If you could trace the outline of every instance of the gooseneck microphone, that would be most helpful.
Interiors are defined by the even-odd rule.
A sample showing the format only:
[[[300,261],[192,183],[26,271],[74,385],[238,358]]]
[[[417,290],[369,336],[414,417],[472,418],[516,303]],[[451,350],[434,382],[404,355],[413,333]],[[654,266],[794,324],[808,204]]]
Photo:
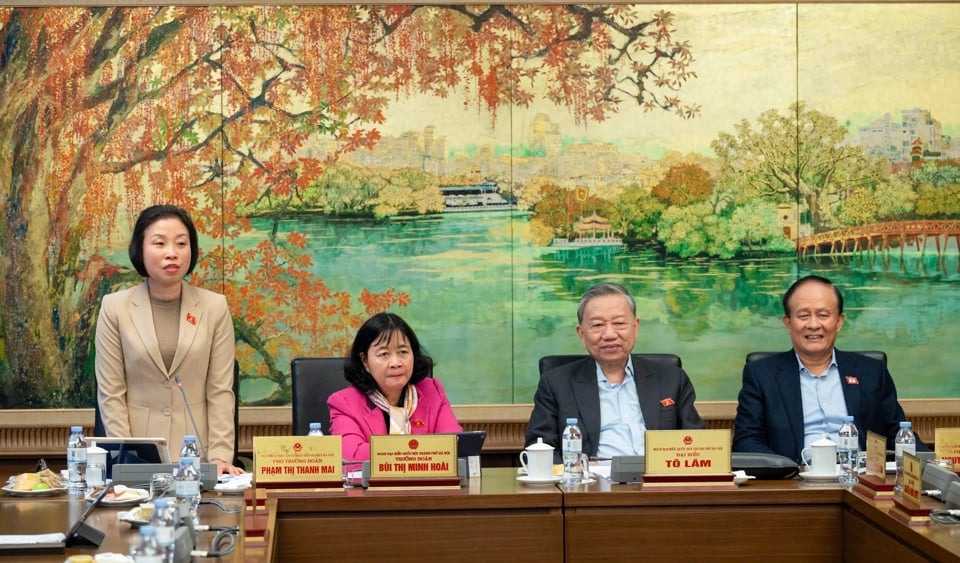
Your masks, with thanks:
[[[206,451],[200,435],[198,427],[195,421],[193,413],[185,391],[183,388],[181,380],[178,375],[174,375],[174,379],[176,384],[179,389],[189,418],[196,435],[196,440],[200,450],[201,456],[201,461],[208,462]]]

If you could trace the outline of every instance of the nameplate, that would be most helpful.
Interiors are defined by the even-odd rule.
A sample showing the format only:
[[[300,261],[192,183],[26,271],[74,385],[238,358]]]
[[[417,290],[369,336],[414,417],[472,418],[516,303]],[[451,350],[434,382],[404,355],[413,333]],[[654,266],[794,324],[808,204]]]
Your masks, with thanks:
[[[649,430],[645,432],[645,476],[679,476],[721,474],[728,476],[732,481],[731,458],[731,431],[727,429],[712,429],[710,430]]]
[[[960,428],[937,428],[935,431],[935,449],[936,459],[944,459],[949,460],[960,469]]]
[[[904,451],[903,456],[903,490],[901,495],[893,497],[893,505],[888,512],[894,519],[909,525],[926,525],[931,523],[930,513],[934,508],[931,502],[941,507],[940,503],[927,498],[922,498],[922,474],[924,461],[918,456]]]
[[[868,430],[866,442],[866,474],[875,477],[880,480],[884,480],[886,475],[885,467],[886,465],[886,445],[887,441],[885,436]]]
[[[402,486],[459,485],[457,458],[457,437],[454,433],[416,435],[375,435],[370,438],[370,486]]]
[[[253,477],[254,487],[321,487],[342,486],[342,463],[341,436],[262,436],[253,438],[254,473]]]
[[[721,486],[736,487],[733,483],[733,473],[730,467],[730,429],[718,429],[716,430],[648,430],[644,435],[644,448],[646,464],[643,480],[643,488],[679,485],[686,487],[708,487]]]
[[[921,499],[921,492],[922,488],[921,484],[922,474],[922,462],[919,457],[908,452],[903,452],[903,485],[902,498],[905,503],[910,502],[919,506]]]

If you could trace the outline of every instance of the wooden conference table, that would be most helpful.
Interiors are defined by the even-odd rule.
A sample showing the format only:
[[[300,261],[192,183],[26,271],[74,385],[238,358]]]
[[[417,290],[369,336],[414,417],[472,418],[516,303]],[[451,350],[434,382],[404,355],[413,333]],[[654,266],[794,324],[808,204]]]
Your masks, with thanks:
[[[65,532],[80,515],[85,507],[86,501],[64,495],[49,497],[15,497],[3,495],[0,499],[0,534],[37,534]],[[0,561],[7,562],[22,561],[31,563],[50,562],[62,563],[71,555],[94,555],[100,553],[115,553],[127,555],[140,538],[138,529],[118,519],[118,513],[131,509],[128,507],[110,507],[101,505],[86,519],[86,524],[106,534],[99,548],[83,547],[67,547],[66,553],[28,554],[23,553],[7,555],[0,551]],[[201,504],[200,509],[200,524],[237,527],[240,523],[240,513],[225,513],[215,505]],[[204,493],[204,499],[215,498],[229,509],[235,508],[240,509],[243,505],[242,497],[219,496],[215,493]],[[204,550],[209,549],[209,542],[213,536],[213,532],[200,532],[197,549]],[[228,561],[240,559],[223,558]]]
[[[273,496],[272,560],[284,563],[300,561],[569,561],[757,561],[898,562],[929,561],[960,562],[960,526],[907,526],[887,514],[893,501],[871,501],[836,484],[810,483],[798,480],[752,481],[736,489],[719,491],[645,491],[632,484],[613,484],[605,481],[570,489],[549,485],[528,486],[516,481],[513,468],[488,468],[466,488],[434,491],[346,489],[320,493],[295,493]],[[47,500],[0,497],[0,534],[64,530],[80,508],[80,501],[57,496]],[[137,533],[116,518],[119,509],[101,508],[87,522],[108,534],[98,552],[126,552]],[[222,513],[214,506],[202,505],[201,523],[237,524],[239,516]],[[239,550],[229,561],[266,561],[268,550]],[[4,560],[63,562],[65,555],[0,558]],[[219,497],[229,507],[243,503],[238,497]],[[91,549],[71,548],[67,553],[91,553]]]

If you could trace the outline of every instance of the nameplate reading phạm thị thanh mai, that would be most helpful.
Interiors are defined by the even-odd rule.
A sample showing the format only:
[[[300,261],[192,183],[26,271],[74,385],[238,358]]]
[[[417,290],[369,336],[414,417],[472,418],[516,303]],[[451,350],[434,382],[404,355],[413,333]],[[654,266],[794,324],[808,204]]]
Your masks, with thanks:
[[[256,485],[289,483],[303,485],[329,483],[342,484],[342,436],[262,436],[253,438],[254,468],[254,481]]]

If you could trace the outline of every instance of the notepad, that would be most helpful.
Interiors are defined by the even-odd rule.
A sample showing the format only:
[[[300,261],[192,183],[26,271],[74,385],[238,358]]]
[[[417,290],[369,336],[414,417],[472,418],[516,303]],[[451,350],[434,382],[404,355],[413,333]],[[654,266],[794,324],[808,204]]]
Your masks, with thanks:
[[[12,534],[0,535],[0,553],[4,555],[22,553],[63,553],[65,549],[65,545],[66,535],[60,531],[56,533],[32,534]]]

